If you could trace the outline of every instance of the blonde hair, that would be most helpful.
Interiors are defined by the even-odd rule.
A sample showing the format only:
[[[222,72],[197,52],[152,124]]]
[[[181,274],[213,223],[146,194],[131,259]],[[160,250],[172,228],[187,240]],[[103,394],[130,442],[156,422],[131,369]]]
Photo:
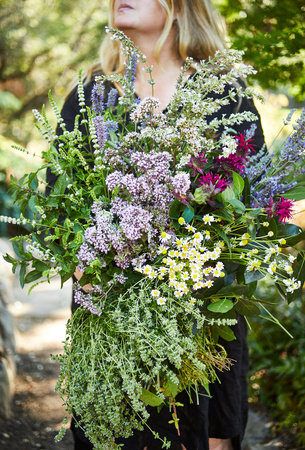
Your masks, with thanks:
[[[197,61],[213,57],[216,51],[225,49],[226,46],[225,41],[226,33],[224,24],[219,14],[212,6],[210,0],[158,0],[161,6],[165,9],[167,17],[164,29],[158,41],[154,50],[155,56],[157,60],[161,50],[174,24],[177,31],[176,38],[177,52],[184,62],[188,56]],[[120,50],[120,43],[113,39],[107,34],[102,43],[100,51],[100,62],[91,67],[87,73],[86,79],[90,80],[94,73],[101,71],[105,74],[118,73],[122,73],[124,69],[124,57]],[[109,7],[109,26],[114,28],[114,6],[115,0],[110,0]]]

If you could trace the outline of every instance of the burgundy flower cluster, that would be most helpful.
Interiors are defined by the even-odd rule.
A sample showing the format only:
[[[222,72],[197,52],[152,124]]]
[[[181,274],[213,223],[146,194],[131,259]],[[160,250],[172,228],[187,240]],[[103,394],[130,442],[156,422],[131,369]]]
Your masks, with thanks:
[[[210,170],[208,171],[204,171],[205,166],[209,163],[203,152],[196,157],[192,156],[187,166],[191,168],[191,176],[197,178],[196,181],[208,200],[211,200],[215,195],[224,191],[231,181],[232,171],[243,174],[250,152],[254,152],[254,148],[252,143],[253,139],[252,138],[246,139],[246,133],[242,133],[235,136],[236,144],[236,150],[227,156],[216,156],[211,164],[209,164]]]

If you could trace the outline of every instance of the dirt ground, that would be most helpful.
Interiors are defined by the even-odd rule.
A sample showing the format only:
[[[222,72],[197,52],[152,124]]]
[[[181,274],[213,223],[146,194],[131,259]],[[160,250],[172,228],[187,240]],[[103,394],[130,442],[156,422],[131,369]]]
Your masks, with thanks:
[[[28,354],[19,354],[18,361],[18,373],[16,381],[16,393],[13,400],[12,415],[11,419],[7,420],[0,420],[0,450],[32,450],[36,448],[46,450],[67,450],[73,448],[72,436],[69,429],[62,442],[57,443],[53,440],[60,427],[61,421],[64,416],[64,409],[58,396],[54,391],[54,387],[59,371],[58,363],[49,360],[48,354],[44,351],[42,352],[32,352]]]
[[[17,368],[17,373],[15,381],[15,393],[12,403],[12,416],[9,420],[0,419],[0,450],[34,450],[35,448],[45,450],[73,450],[73,442],[70,430],[68,430],[63,440],[58,443],[53,440],[61,426],[61,422],[65,416],[65,409],[59,396],[54,390],[59,371],[59,363],[50,359],[50,355],[60,353],[65,332],[65,324],[70,314],[71,285],[68,285],[59,291],[59,282],[55,281],[50,285],[41,285],[28,296],[26,290],[21,290],[16,280],[14,288],[12,301],[9,308],[15,319],[15,331],[17,354],[16,358]]]

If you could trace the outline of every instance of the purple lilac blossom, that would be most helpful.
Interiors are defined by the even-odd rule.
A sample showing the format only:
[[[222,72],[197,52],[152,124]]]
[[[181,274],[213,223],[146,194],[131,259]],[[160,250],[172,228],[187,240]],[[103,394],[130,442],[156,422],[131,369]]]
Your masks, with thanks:
[[[78,304],[82,306],[84,308],[89,310],[92,314],[100,316],[101,315],[101,311],[100,311],[94,306],[93,301],[93,297],[91,293],[86,293],[83,291],[78,283],[76,283],[74,287],[74,301]]]
[[[123,176],[123,174],[121,171],[115,170],[108,175],[106,179],[106,184],[109,190],[112,191],[121,184],[120,183],[120,182]]]
[[[151,213],[147,211],[142,208],[133,206],[129,206],[123,210],[121,214],[121,219],[120,224],[123,231],[127,239],[132,240],[136,240],[141,238],[144,232],[146,233],[150,230],[151,226],[151,221],[153,217]]]
[[[78,254],[77,252],[78,263],[79,261],[78,266],[80,271],[84,272],[85,268],[85,266],[89,265],[91,261],[95,260],[97,257],[97,252],[90,248],[86,242],[84,242],[79,249]]]
[[[172,184],[173,190],[175,195],[184,196],[189,192],[190,186],[190,181],[189,174],[184,172],[183,172],[176,174],[172,179],[171,186]]]
[[[114,107],[116,104],[118,96],[118,92],[116,88],[113,88],[109,91],[108,95],[106,108]]]
[[[157,152],[151,151],[150,153],[134,152],[131,156],[131,163],[137,166],[137,169],[142,172],[147,173],[152,176],[156,178],[163,177],[167,174],[170,174],[169,170],[170,166],[170,161],[172,160],[172,156],[167,152]]]
[[[97,116],[93,118],[93,122],[95,126],[99,147],[99,151],[102,155],[104,152],[105,143],[107,139],[107,132],[104,120],[101,116]]]
[[[110,249],[110,241],[107,234],[107,230],[100,227],[95,226],[91,226],[86,229],[85,233],[85,237],[86,241],[90,244],[97,250],[101,253],[103,253],[107,254]]]
[[[114,260],[117,266],[121,268],[122,269],[127,269],[130,265],[132,257],[131,253],[128,247],[126,247],[123,251],[116,255],[115,254]]]
[[[116,148],[110,147],[106,148],[102,159],[102,162],[106,165],[112,168],[112,170],[121,169],[125,170],[129,168],[129,167],[123,158],[123,155],[127,157],[129,156],[129,154],[130,150],[127,149],[120,146],[120,143],[118,143]]]
[[[114,276],[115,279],[118,283],[123,284],[127,281],[128,278],[123,275],[122,273],[120,274],[115,273]]]
[[[104,97],[105,93],[105,88],[104,84],[100,83],[95,83],[92,89],[91,96],[92,108],[96,115],[101,114],[102,114],[105,109]]]
[[[115,198],[111,200],[111,207],[110,212],[115,215],[119,216],[122,210],[123,211],[128,206],[128,202],[125,200],[124,200],[118,196],[115,197]]]

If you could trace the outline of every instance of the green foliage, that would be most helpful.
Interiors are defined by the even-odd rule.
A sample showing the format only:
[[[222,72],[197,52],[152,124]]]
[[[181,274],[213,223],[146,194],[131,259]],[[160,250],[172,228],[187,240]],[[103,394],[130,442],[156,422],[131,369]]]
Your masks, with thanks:
[[[31,113],[32,108],[41,108],[41,104],[46,103],[49,89],[56,93],[63,99],[71,82],[81,66],[87,68],[98,60],[99,48],[104,32],[104,27],[106,20],[106,11],[105,2],[98,0],[87,1],[83,0],[66,1],[54,0],[11,0],[6,2],[1,1],[0,16],[1,25],[0,34],[0,89],[6,92],[1,92],[0,99],[1,108],[0,119],[2,126],[0,133],[24,144],[33,137],[33,131]]]
[[[290,93],[295,96],[297,100],[303,100],[305,96],[305,29],[304,22],[305,8],[303,0],[273,0],[269,1],[263,0],[214,0],[228,24],[229,34],[234,48],[245,51],[245,59],[256,68],[257,74],[251,78],[258,80],[264,88],[275,89],[285,86],[290,86]]]
[[[20,209],[14,202],[13,196],[11,194],[8,189],[9,185],[8,175],[6,171],[0,167],[0,215],[13,217],[16,218],[20,216]],[[19,225],[14,224],[10,223],[5,223],[0,221],[0,236],[14,236],[17,234],[25,233],[27,231]],[[28,207],[27,210],[27,215],[31,217],[31,213]]]
[[[266,321],[257,319],[251,324],[253,330],[249,335],[250,357],[250,380],[251,396],[253,400],[265,404],[268,408],[269,413],[273,415],[279,428],[294,433],[301,449],[305,446],[305,342],[304,331],[305,297],[304,293],[288,306],[283,303],[275,289],[270,285],[263,283],[259,289],[261,294],[267,302],[272,302],[273,306],[268,307],[272,313],[276,315],[282,325],[293,335],[293,340],[279,327],[270,323],[266,327]]]
[[[205,386],[216,379],[215,368],[224,369],[228,363],[224,349],[216,345],[206,325],[197,323],[197,333],[193,335],[192,328],[193,324],[191,316],[186,320],[184,307],[178,299],[170,298],[170,288],[164,285],[168,298],[166,311],[158,306],[151,296],[151,283],[144,279],[120,296],[115,292],[105,300],[101,301],[102,314],[97,316],[81,308],[77,309],[67,327],[67,334],[64,353],[55,357],[61,362],[61,372],[56,388],[65,402],[68,414],[73,409],[76,415],[82,417],[82,425],[87,435],[96,448],[118,448],[113,443],[113,436],[129,437],[135,429],[142,429],[149,415],[148,407],[174,407],[173,426],[177,426],[180,406],[178,394],[183,390],[187,390],[189,394],[201,385]],[[217,327],[218,331],[230,339],[235,338],[230,327]]]
[[[8,91],[0,91],[0,110],[5,110],[18,111],[21,107],[22,104],[20,100],[12,93]]]

